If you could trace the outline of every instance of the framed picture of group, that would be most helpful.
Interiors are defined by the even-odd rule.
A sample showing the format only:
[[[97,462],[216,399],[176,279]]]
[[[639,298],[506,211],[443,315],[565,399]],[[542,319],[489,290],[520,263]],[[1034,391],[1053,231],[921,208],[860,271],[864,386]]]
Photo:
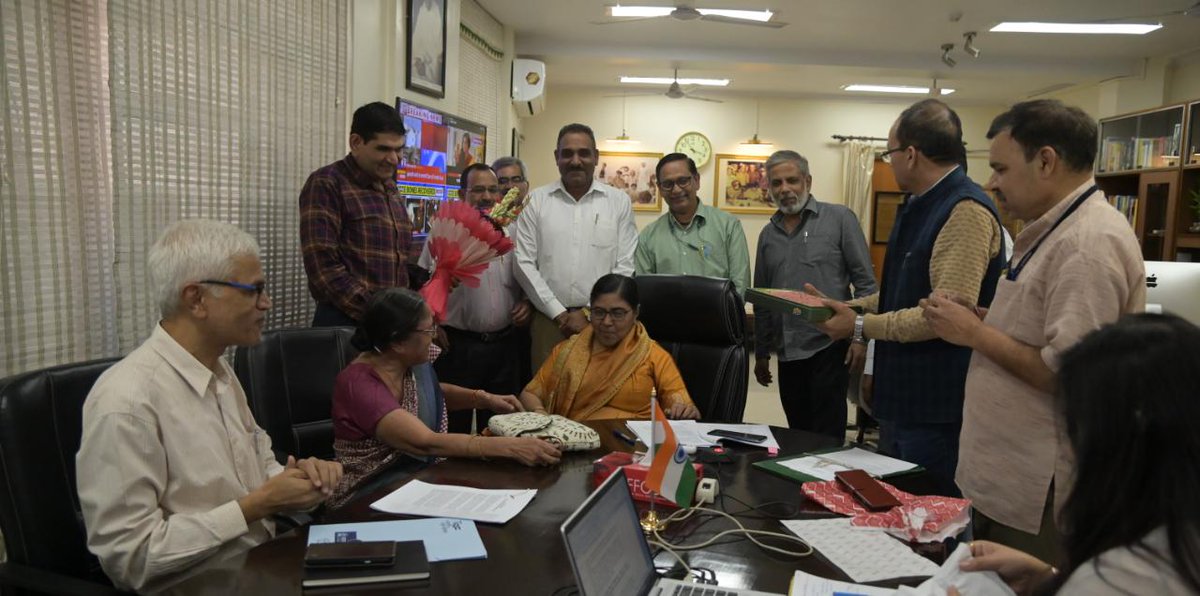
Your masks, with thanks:
[[[655,170],[658,161],[663,157],[663,153],[617,152],[600,151],[595,178],[626,193],[630,198],[634,211],[661,212],[661,197],[658,191]]]
[[[715,166],[715,186],[713,194],[715,206],[723,210],[734,213],[773,214],[776,208],[768,193],[768,183],[765,168],[766,156],[742,156],[723,154],[717,154]]]

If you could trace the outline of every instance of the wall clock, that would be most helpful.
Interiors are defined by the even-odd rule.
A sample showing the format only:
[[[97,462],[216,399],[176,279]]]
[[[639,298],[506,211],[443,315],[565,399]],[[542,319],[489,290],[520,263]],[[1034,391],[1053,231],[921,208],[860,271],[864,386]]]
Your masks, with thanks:
[[[676,141],[674,150],[687,155],[694,160],[698,169],[703,167],[709,161],[712,156],[712,145],[708,138],[702,133],[693,131],[685,133]]]

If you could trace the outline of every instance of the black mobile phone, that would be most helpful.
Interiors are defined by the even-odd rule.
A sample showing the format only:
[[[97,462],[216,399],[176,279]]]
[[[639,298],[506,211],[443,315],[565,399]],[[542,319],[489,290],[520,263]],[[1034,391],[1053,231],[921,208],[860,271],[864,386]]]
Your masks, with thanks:
[[[754,443],[761,443],[767,440],[767,436],[755,434],[739,432],[721,429],[708,431],[709,435],[721,437]]]
[[[306,566],[323,568],[330,567],[375,567],[390,566],[395,563],[396,541],[366,541],[360,542],[320,543],[309,545],[304,560]]]

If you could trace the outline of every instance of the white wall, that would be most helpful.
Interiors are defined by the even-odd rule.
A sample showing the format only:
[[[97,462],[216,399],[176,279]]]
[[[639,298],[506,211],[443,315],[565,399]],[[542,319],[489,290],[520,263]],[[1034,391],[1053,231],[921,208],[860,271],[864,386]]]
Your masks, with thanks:
[[[1200,50],[1187,56],[1182,57],[1172,64],[1169,74],[1165,102],[1172,103],[1200,100]]]
[[[912,101],[878,102],[764,99],[761,103],[760,139],[774,143],[776,149],[794,149],[809,159],[815,197],[822,201],[844,204],[841,174],[842,150],[831,134],[886,137],[893,122]],[[755,100],[734,98],[720,104],[681,99],[673,100],[658,96],[628,97],[625,128],[630,137],[642,142],[626,151],[665,153],[673,151],[675,141],[683,133],[694,130],[704,133],[713,144],[714,153],[738,153],[737,146],[755,133]],[[604,140],[621,134],[621,97],[604,97],[602,92],[552,89],[548,92],[547,111],[526,121],[521,154],[528,168],[533,187],[553,181],[559,176],[553,157],[558,128],[570,122],[581,122],[594,128],[602,153],[607,148]],[[1003,111],[1002,106],[955,108],[963,121],[965,141],[969,150],[969,175],[982,184],[989,174],[986,156],[986,131],[993,117]],[[753,259],[759,233],[769,219],[769,215],[740,215]],[[701,169],[701,199],[711,204],[714,191],[714,159]],[[635,217],[640,230],[658,215],[638,212]]]

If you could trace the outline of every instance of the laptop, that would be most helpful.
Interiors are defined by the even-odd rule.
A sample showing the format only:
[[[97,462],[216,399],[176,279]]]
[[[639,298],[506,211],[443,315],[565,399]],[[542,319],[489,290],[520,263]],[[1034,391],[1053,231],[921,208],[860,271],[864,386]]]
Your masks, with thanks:
[[[657,575],[647,542],[642,533],[637,512],[628,488],[624,471],[620,468],[606,479],[562,525],[561,531],[581,596],[606,596],[614,594],[644,596],[775,596],[764,592],[736,589],[662,578]]]

